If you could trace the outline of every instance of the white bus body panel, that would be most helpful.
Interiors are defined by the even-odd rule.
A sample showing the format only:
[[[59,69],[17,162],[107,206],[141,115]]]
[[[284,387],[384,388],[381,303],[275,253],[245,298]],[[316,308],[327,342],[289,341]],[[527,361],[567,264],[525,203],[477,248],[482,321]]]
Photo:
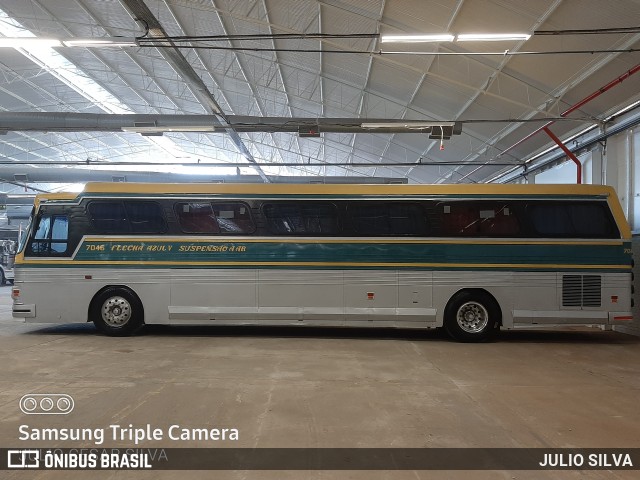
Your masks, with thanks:
[[[619,305],[628,305],[631,297],[629,275],[624,273],[602,273],[602,307],[562,307],[562,275],[570,272],[515,272],[384,270],[288,270],[266,269],[124,269],[74,267],[70,268],[19,268],[16,284],[21,290],[20,299],[14,305],[14,316],[24,318],[28,322],[51,323],[87,322],[89,304],[97,292],[108,285],[123,285],[132,289],[139,297],[144,307],[144,319],[146,324],[230,324],[349,326],[372,326],[422,328],[443,326],[443,313],[449,299],[459,290],[467,288],[484,289],[494,296],[501,308],[503,328],[511,328],[520,326],[613,323],[612,317],[620,311]]]

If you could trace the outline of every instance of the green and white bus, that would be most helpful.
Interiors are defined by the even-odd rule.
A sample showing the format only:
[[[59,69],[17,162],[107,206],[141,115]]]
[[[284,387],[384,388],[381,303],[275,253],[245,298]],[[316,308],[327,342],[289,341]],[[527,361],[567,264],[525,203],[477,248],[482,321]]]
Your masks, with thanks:
[[[610,325],[631,321],[632,283],[631,233],[615,193],[611,187],[584,185],[422,185],[145,184],[89,183],[80,194],[50,194],[37,196],[30,226],[16,256],[13,315],[29,322],[71,323],[92,321],[101,332],[116,336],[133,334],[146,324],[269,325],[429,328],[442,327],[459,341],[482,341],[491,338],[499,328],[566,325]]]

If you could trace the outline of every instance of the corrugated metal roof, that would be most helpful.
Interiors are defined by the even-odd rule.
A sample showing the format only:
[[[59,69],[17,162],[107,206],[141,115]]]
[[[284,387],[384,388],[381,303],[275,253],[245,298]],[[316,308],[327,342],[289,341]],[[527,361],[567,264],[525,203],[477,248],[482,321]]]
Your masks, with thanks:
[[[470,172],[472,181],[485,181],[504,166],[436,166],[352,168],[348,163],[441,162],[499,163],[499,152],[535,129],[540,124],[493,122],[487,120],[527,119],[553,116],[639,63],[640,53],[607,53],[505,56],[497,55],[470,55],[475,52],[624,49],[640,47],[640,33],[600,35],[534,36],[526,42],[441,43],[429,44],[381,44],[378,38],[295,38],[225,39],[214,44],[228,49],[194,49],[185,44],[180,50],[227,115],[294,117],[343,117],[421,120],[425,121],[484,120],[488,122],[464,123],[462,134],[445,141],[445,150],[426,134],[324,134],[319,138],[300,138],[294,133],[240,133],[240,137],[259,163],[300,163],[300,168],[280,168],[281,174],[355,175],[401,175],[413,182],[456,182]],[[169,36],[317,34],[402,34],[508,32],[638,26],[640,4],[633,0],[569,2],[565,0],[260,0],[241,2],[233,0],[144,0]],[[0,137],[0,153],[13,165],[0,167],[0,177],[23,162],[47,160],[57,162],[87,158],[118,161],[219,159],[232,162],[245,162],[226,132],[166,134],[162,141],[132,133],[52,133],[12,132]],[[95,84],[111,94],[134,113],[195,114],[208,112],[180,72],[171,67],[156,47],[98,49],[62,48],[56,50]],[[144,31],[119,0],[0,0],[0,9],[27,33],[40,37],[142,36]],[[0,108],[5,112],[80,112],[105,113],[105,109],[24,52],[4,48],[0,52]],[[632,78],[575,112],[575,118],[601,118],[640,98],[637,78]],[[539,136],[513,149],[507,159],[516,162],[550,145],[548,137]],[[567,135],[584,127],[584,122],[558,122],[553,128],[558,135]],[[345,167],[303,167],[309,159]]]

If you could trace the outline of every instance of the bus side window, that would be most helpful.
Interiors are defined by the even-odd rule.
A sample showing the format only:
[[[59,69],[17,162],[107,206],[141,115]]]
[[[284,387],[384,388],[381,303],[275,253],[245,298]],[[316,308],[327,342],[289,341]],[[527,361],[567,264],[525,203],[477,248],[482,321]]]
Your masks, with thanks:
[[[294,202],[288,203],[284,203],[264,204],[263,209],[266,220],[267,228],[272,234],[279,235],[338,235],[340,231],[338,221],[337,207],[333,204],[312,202],[306,203],[301,202],[299,203]]]
[[[427,218],[424,210],[421,205],[414,203],[397,202],[381,203],[353,203],[348,206],[347,215],[353,228],[358,235],[369,236],[407,235],[412,236],[424,236],[428,234]]]
[[[88,206],[88,210],[93,224],[98,233],[124,234],[129,233],[129,227],[122,202],[106,201],[92,201]]]
[[[128,221],[130,225],[131,233],[136,234],[152,234],[163,233],[165,230],[165,223],[161,208],[158,203],[149,201],[125,201],[124,204]]]
[[[510,205],[496,202],[475,202],[461,201],[440,204],[439,206],[442,217],[442,235],[456,237],[460,236],[497,237],[520,237],[521,231],[517,217]]]
[[[159,204],[151,201],[133,201],[106,200],[102,201],[91,201],[87,207],[94,227],[98,233],[117,234],[156,234],[165,232],[165,221]]]
[[[577,233],[581,236],[587,237],[610,238],[617,238],[619,235],[610,216],[608,206],[604,204],[595,203],[591,204],[584,203],[582,204],[571,205],[570,212],[572,222]]]
[[[585,202],[573,203],[545,202],[538,204],[531,203],[527,209],[534,231],[538,236],[547,237],[570,238],[618,238],[619,234],[605,202]]]
[[[255,230],[255,226],[248,205],[239,202],[237,203],[214,203],[212,207],[221,233],[240,234],[252,234]]]
[[[221,233],[210,203],[176,203],[174,209],[177,216],[179,226],[184,233],[193,233],[214,234]]]
[[[39,218],[38,225],[29,249],[31,254],[42,256],[51,256],[62,255],[66,253],[68,246],[68,220],[66,215],[44,215]]]

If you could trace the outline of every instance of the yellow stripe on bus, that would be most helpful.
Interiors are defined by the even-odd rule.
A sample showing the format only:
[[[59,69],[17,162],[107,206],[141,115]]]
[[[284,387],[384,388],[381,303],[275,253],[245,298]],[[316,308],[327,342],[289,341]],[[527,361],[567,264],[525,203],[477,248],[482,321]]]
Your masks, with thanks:
[[[500,184],[428,185],[380,185],[358,184],[193,184],[172,184],[89,182],[84,189],[84,193],[169,194],[224,194],[247,195],[374,195],[386,196],[421,195],[556,195],[564,196],[575,195],[611,195],[614,191],[611,187],[599,185],[532,185]]]
[[[258,238],[227,236],[187,237],[183,236],[173,237],[166,236],[150,237],[87,237],[82,238],[84,242],[179,242],[187,243],[192,242],[233,243],[323,243],[364,244],[368,243],[375,244],[441,244],[490,245],[494,244],[501,245],[588,245],[611,246],[623,246],[623,240],[585,241],[559,241],[547,240],[543,241],[527,240],[479,240],[459,238],[438,240],[432,239],[395,239],[391,238],[371,239],[355,239],[350,237],[338,238],[326,238],[322,237],[306,238],[286,238],[278,237]]]

